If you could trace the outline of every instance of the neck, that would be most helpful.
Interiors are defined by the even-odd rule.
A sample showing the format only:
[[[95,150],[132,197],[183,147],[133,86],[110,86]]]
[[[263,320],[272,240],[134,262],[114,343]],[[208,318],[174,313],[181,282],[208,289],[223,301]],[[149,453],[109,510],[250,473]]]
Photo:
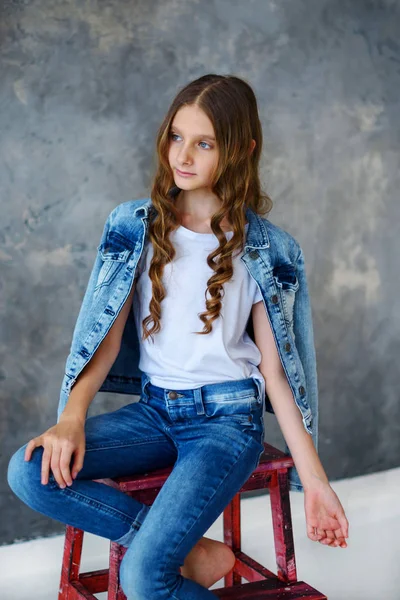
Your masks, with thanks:
[[[208,194],[202,190],[197,190],[186,192],[183,189],[177,196],[175,202],[175,206],[182,215],[188,216],[199,222],[210,221],[213,214],[218,211],[221,205],[220,200],[213,195]]]

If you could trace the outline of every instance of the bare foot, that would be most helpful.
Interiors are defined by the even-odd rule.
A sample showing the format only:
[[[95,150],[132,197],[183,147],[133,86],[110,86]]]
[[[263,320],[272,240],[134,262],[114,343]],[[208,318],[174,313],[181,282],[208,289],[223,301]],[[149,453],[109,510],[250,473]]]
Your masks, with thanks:
[[[185,558],[184,564],[181,568],[181,573],[184,577],[195,581],[205,587],[208,588],[218,581],[233,569],[236,559],[234,554],[230,548],[222,542],[208,538],[202,537]]]

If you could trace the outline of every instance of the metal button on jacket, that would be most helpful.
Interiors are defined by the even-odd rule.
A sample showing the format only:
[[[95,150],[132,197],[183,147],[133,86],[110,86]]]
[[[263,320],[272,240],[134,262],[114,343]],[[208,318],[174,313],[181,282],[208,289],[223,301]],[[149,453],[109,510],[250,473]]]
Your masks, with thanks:
[[[170,391],[168,395],[169,398],[172,399],[176,399],[178,396],[177,392],[173,391]]]
[[[271,297],[272,303],[276,304],[277,303],[278,303],[279,300],[277,295],[275,294]]]

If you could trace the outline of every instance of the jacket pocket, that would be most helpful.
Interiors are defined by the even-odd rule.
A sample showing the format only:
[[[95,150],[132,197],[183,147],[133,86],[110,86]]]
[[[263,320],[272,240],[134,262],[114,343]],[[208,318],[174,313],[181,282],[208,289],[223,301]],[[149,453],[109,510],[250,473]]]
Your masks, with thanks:
[[[119,273],[123,266],[127,261],[133,250],[132,248],[127,247],[123,238],[116,233],[111,231],[108,236],[105,242],[99,245],[97,249],[102,262],[98,275],[94,291],[97,292],[101,288],[109,285]]]
[[[276,265],[273,270],[273,274],[277,288],[279,292],[282,304],[285,322],[288,327],[293,330],[294,309],[295,295],[299,287],[299,283],[294,265],[290,264]]]

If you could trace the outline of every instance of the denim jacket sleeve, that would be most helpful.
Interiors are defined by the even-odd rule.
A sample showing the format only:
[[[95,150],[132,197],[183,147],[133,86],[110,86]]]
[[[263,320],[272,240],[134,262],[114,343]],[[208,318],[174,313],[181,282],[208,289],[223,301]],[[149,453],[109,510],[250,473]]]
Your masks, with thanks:
[[[91,329],[91,325],[90,320],[94,318],[93,304],[94,300],[94,290],[96,286],[101,268],[103,263],[100,253],[97,251],[83,298],[80,307],[73,331],[71,343],[64,370],[64,376],[60,393],[60,397],[57,414],[57,423],[65,406],[67,398],[63,389],[65,383],[68,379],[67,374],[70,363],[74,354],[79,351],[85,333]],[[113,213],[113,210],[108,216],[104,225],[99,244],[97,250],[106,241]]]
[[[306,399],[312,415],[311,426],[311,434],[314,446],[318,453],[318,388],[316,358],[313,329],[312,312],[308,288],[307,277],[302,249],[299,247],[297,258],[295,262],[296,272],[299,286],[295,296],[294,309],[294,322],[293,326],[294,340],[304,372],[306,392]],[[304,492],[304,488],[301,482],[296,466],[288,469],[289,488],[291,491]],[[291,456],[291,452],[285,441],[285,452]]]
[[[92,307],[94,295],[94,291],[103,262],[100,253],[97,251],[83,298],[75,325],[73,332],[71,347],[71,351],[76,350],[75,345],[78,332],[80,335],[81,340],[82,332],[88,331],[88,322],[92,317]],[[112,213],[110,213],[104,225],[100,241],[97,249],[98,251],[99,246],[105,243],[109,229]]]
[[[307,399],[312,415],[312,436],[316,450],[318,450],[318,384],[316,354],[314,338],[312,310],[309,292],[303,251],[300,247],[296,263],[296,270],[299,283],[299,288],[295,296],[294,311],[294,327],[295,343],[303,366],[306,383]]]
[[[103,262],[100,253],[97,252],[90,274],[84,295],[75,324],[68,356],[66,360],[64,376],[60,392],[60,397],[57,412],[57,422],[58,422],[67,402],[68,396],[64,390],[64,385],[68,379],[66,374],[74,353],[79,351],[82,340],[83,334],[91,328],[90,319],[93,318],[93,301],[94,291]],[[113,210],[108,216],[104,225],[99,245],[97,249],[98,251],[99,246],[105,243],[110,226]]]

